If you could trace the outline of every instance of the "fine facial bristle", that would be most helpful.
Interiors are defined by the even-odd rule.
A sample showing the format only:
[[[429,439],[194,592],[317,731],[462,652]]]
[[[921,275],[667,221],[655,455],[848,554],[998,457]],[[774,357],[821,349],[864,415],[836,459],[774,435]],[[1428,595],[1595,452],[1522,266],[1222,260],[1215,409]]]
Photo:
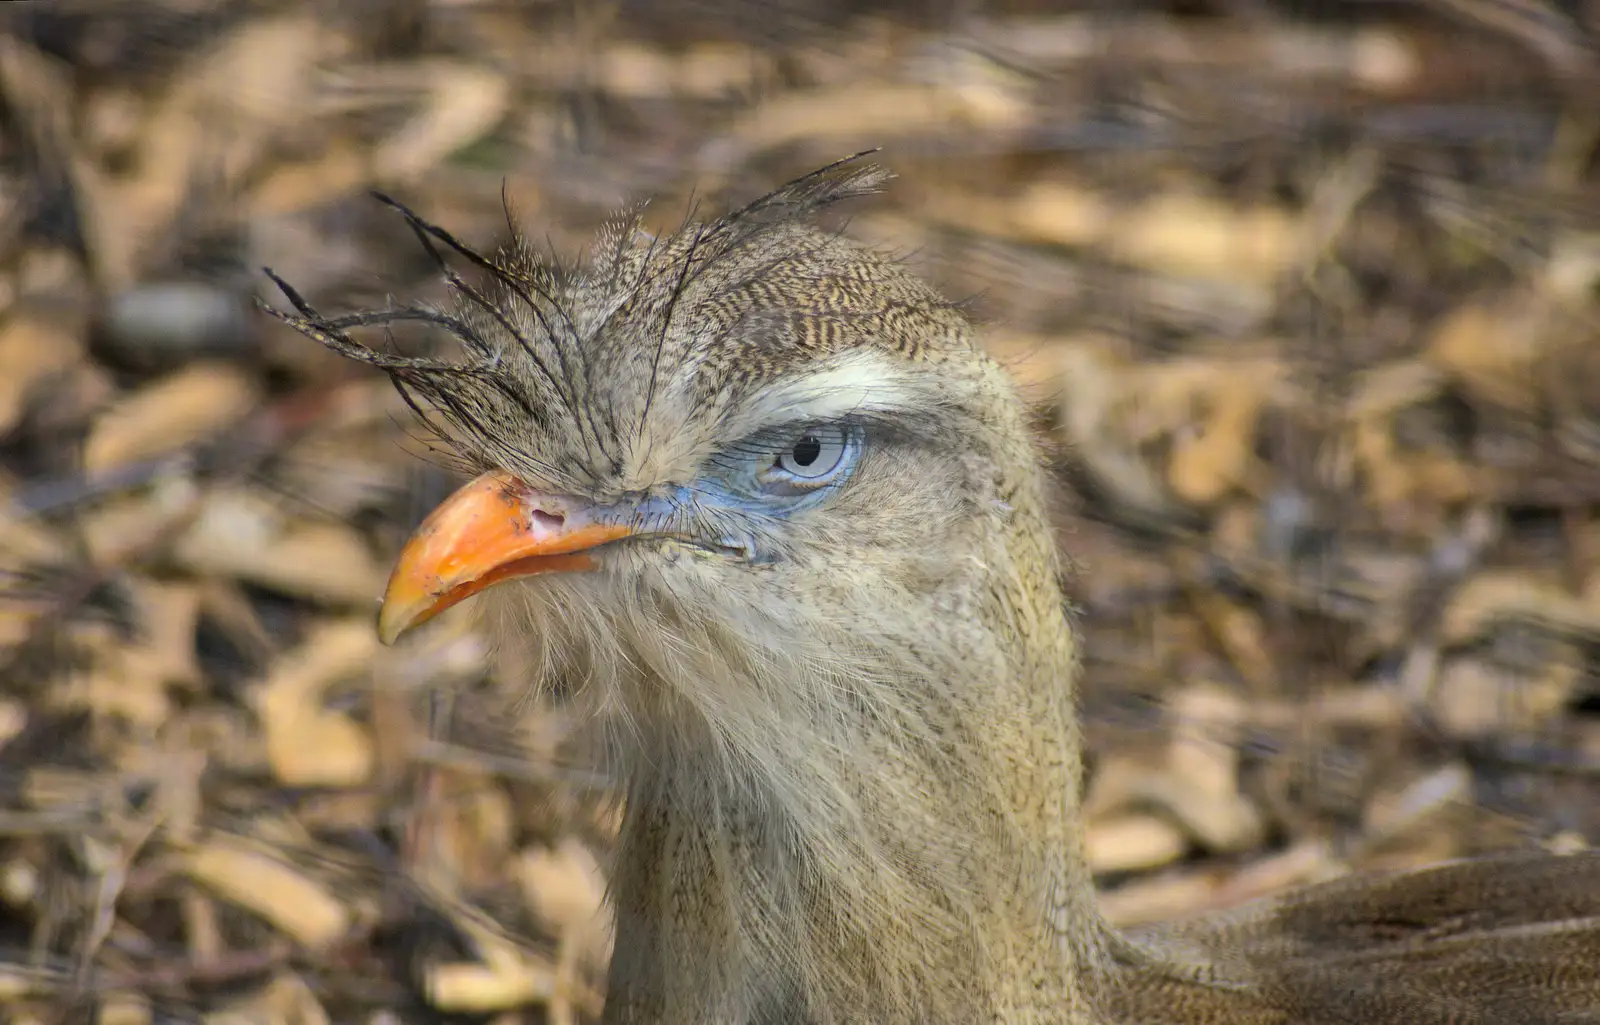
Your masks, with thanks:
[[[333,316],[318,311],[286,280],[264,268],[295,312],[256,302],[269,315],[341,355],[385,371],[426,430],[459,449],[471,464],[534,458],[517,446],[516,433],[557,423],[589,422],[597,438],[620,430],[610,409],[596,410],[589,401],[594,368],[583,366],[588,339],[607,329],[617,311],[653,310],[649,323],[634,323],[629,330],[647,341],[653,357],[638,422],[649,417],[669,334],[689,287],[777,232],[812,221],[821,209],[880,191],[893,175],[863,159],[875,151],[863,151],[815,170],[711,221],[686,221],[678,231],[661,239],[644,234],[637,212],[617,217],[599,234],[588,263],[564,266],[554,254],[538,250],[515,224],[504,200],[509,236],[494,252],[481,251],[383,192],[374,198],[398,212],[448,282],[453,309],[411,302]],[[434,327],[461,346],[460,360],[403,355],[357,339],[353,333],[407,322]],[[472,283],[452,266],[451,256],[468,264],[481,283]]]

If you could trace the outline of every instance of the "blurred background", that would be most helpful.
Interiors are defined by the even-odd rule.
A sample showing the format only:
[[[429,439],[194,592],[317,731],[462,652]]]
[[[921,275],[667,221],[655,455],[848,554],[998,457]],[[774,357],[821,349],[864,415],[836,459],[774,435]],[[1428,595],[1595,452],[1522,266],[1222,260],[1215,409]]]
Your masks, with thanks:
[[[1600,841],[1600,10],[1595,0],[1140,0],[1132,2],[733,0],[54,0],[0,8],[0,1021],[118,1025],[589,1021],[599,1010],[609,938],[599,899],[613,822],[603,777],[569,746],[565,714],[497,673],[468,616],[452,613],[392,651],[378,649],[371,623],[390,559],[409,530],[456,483],[382,375],[340,359],[253,311],[268,265],[326,313],[444,295],[439,269],[371,190],[381,188],[474,245],[494,246],[508,218],[569,260],[608,213],[643,198],[657,228],[752,197],[819,165],[870,146],[900,176],[888,193],[849,209],[848,231],[898,253],[972,310],[1033,401],[1060,482],[1062,543],[1079,568],[1069,596],[1085,628],[1091,854],[1115,922],[1173,918],[1346,872],[1533,845],[1566,850]],[[396,333],[409,352],[445,351],[426,333]]]

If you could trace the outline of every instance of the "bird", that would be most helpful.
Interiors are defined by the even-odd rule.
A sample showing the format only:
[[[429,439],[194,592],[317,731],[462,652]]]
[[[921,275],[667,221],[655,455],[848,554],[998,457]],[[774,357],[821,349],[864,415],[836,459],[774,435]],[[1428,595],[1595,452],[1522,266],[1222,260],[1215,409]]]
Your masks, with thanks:
[[[450,284],[452,300],[325,316],[268,269],[291,309],[262,309],[330,349],[386,373],[422,423],[475,475],[420,524],[399,553],[376,622],[385,644],[468,598],[531,687],[561,687],[585,703],[616,775],[623,809],[608,889],[616,926],[602,1019],[609,1025],[912,1023],[1099,1025],[1600,1023],[1600,855],[1519,852],[1337,880],[1194,919],[1120,932],[1102,917],[1084,848],[1077,627],[1062,595],[1067,572],[1050,527],[1048,478],[1026,404],[959,304],[945,299],[893,257],[820,225],[824,209],[883,190],[890,173],[859,154],[806,175],[722,216],[651,234],[637,209],[611,219],[581,262],[559,264],[517,234],[485,254],[391,199]],[[453,341],[458,358],[408,356],[358,340],[361,328],[413,320]]]

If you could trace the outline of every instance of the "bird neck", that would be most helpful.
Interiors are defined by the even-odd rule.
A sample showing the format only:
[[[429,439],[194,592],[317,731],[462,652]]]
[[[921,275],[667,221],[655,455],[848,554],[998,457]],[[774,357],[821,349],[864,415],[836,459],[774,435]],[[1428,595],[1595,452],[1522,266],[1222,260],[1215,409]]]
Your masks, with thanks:
[[[638,761],[627,769],[627,806],[613,889],[618,929],[606,1015],[609,1022],[1086,1021],[1094,979],[1104,961],[1108,933],[1098,914],[1078,817],[1081,769],[1074,689],[1076,650],[1058,586],[1053,542],[1038,503],[1026,500],[1009,509],[991,557],[973,560],[989,578],[963,581],[955,613],[946,599],[923,619],[950,642],[918,665],[922,643],[908,644],[893,668],[869,667],[854,687],[862,696],[886,675],[907,684],[902,702],[871,694],[859,715],[782,716],[749,747],[728,739],[757,735],[761,726],[728,725],[681,696],[689,680],[629,689],[654,703],[631,711]]]

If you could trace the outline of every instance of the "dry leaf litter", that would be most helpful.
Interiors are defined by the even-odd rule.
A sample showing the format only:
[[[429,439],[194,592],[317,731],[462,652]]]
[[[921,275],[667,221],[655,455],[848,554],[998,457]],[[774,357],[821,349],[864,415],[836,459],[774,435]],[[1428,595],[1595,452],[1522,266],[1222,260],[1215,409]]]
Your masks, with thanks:
[[[1032,398],[1062,486],[1061,543],[1081,569],[1071,586],[1087,639],[1090,849],[1111,918],[1125,924],[1192,913],[1341,873],[1515,846],[1580,847],[1600,837],[1600,7],[1525,0],[1382,5],[1158,4],[519,3],[480,0],[61,0],[0,11],[0,830],[0,1020],[22,1023],[281,1025],[592,1021],[611,941],[601,899],[614,813],[562,707],[498,672],[468,616],[454,613],[390,651],[374,641],[373,607],[397,544],[454,480],[384,381],[253,315],[269,265],[329,310],[442,291],[442,275],[369,190],[384,189],[475,243],[500,238],[506,208],[556,251],[572,255],[607,212],[644,196],[659,227],[873,145],[901,176],[890,193],[851,212],[848,231],[896,250],[973,310]],[[427,352],[437,339],[398,332],[393,344]]]

